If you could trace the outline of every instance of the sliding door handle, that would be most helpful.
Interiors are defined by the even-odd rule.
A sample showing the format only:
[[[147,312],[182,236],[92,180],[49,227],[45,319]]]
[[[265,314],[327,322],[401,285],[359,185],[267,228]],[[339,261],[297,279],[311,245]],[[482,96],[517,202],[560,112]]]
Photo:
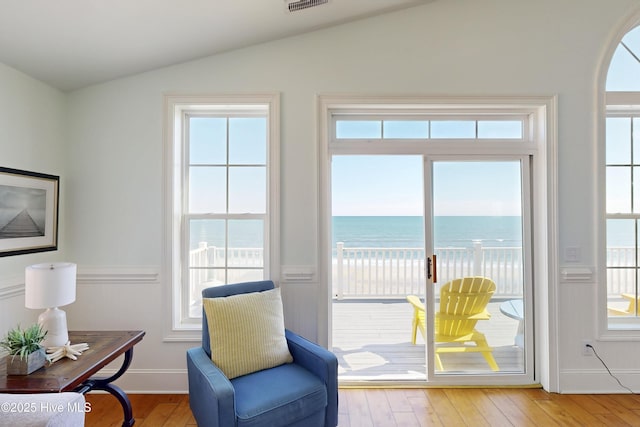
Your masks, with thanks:
[[[427,257],[427,277],[429,280],[430,278],[433,283],[437,283],[437,275],[436,256],[435,254],[431,255],[433,256]]]

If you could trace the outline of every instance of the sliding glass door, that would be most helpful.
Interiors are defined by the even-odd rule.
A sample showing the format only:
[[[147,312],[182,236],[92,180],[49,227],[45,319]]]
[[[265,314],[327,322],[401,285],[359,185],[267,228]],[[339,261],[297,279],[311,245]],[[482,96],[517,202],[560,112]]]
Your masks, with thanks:
[[[430,309],[428,333],[433,335],[434,347],[426,350],[434,361],[431,373],[433,378],[448,376],[483,376],[525,372],[526,339],[526,299],[525,280],[528,270],[525,232],[530,221],[523,208],[529,193],[523,182],[525,162],[519,160],[453,160],[427,160],[429,201],[431,205],[429,250],[436,258],[432,262],[434,272],[429,279],[427,292]]]

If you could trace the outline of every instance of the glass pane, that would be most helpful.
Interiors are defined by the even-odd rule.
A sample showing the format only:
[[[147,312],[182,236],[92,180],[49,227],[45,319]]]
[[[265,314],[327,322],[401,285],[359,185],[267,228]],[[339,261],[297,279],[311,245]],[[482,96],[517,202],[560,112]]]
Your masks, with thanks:
[[[227,280],[229,284],[247,282],[263,280],[265,279],[264,274],[264,270],[260,269],[252,270],[254,269],[228,269],[227,272]]]
[[[634,266],[639,268],[640,264],[640,251],[636,249],[638,249],[638,245],[640,242],[640,224],[637,219],[636,221],[635,219],[636,233],[636,239],[634,243],[633,244],[635,250],[636,256],[636,261]]]
[[[606,91],[640,91],[640,79],[636,76],[640,75],[640,63],[620,44],[614,54],[607,74]],[[632,30],[623,38],[623,42],[633,51],[635,55],[640,57],[640,26]]]
[[[607,243],[606,261],[607,271],[607,287],[608,299],[607,304],[609,316],[615,317],[629,315],[635,315],[635,308],[632,303],[635,299],[637,266],[636,251],[636,219],[608,219],[606,223]]]
[[[202,289],[212,286],[224,284],[224,270],[219,270],[225,266],[225,220],[210,220],[194,219],[189,221],[188,226],[190,238],[189,243],[189,256],[188,260],[189,276],[190,313],[198,315]],[[212,267],[219,267],[213,270]]]
[[[634,183],[632,187],[633,189],[633,213],[640,213],[640,167],[633,167],[633,171],[634,177],[633,179]]]
[[[443,138],[447,139],[460,138],[476,138],[475,127],[477,122],[473,121],[431,121],[431,138]]]
[[[228,267],[256,268],[260,268],[264,267],[264,220],[229,220],[228,226],[229,230]]]
[[[631,207],[631,169],[627,167],[606,167],[606,209],[607,213],[630,213]]]
[[[637,165],[640,164],[640,118],[634,117],[632,123],[633,125],[632,130],[633,158],[633,163]]]
[[[425,350],[423,337],[418,333],[416,344],[410,343],[411,307],[406,300],[407,295],[414,294],[424,298],[425,293],[423,191],[423,160],[421,156],[390,155],[371,156],[363,155],[331,157],[332,227],[333,236],[332,293],[335,297],[332,312],[332,349],[339,359],[340,378],[409,380],[425,378]]]
[[[353,139],[362,138],[377,139],[381,138],[382,132],[382,124],[380,120],[364,121],[348,121],[340,120],[336,122],[336,138],[343,139]]]
[[[513,121],[478,121],[478,138],[493,139],[522,139],[523,126],[522,121],[515,120]]]
[[[441,161],[433,163],[433,236],[437,262],[438,282],[435,286],[434,311],[436,317],[432,323],[436,329],[435,351],[441,363],[436,359],[436,375],[447,374],[485,375],[493,373],[492,362],[496,363],[501,373],[523,373],[525,368],[525,334],[530,332],[526,327],[524,283],[522,195],[521,166],[520,161],[490,162],[469,161],[465,162]],[[461,282],[463,291],[473,280],[476,286],[481,286],[476,279],[465,279],[465,277],[483,276],[494,282],[496,289],[481,302],[492,317],[473,322],[472,327],[483,334],[492,349],[487,353],[469,353],[448,347],[459,347],[447,331],[464,329],[468,324],[461,321],[462,316],[473,313],[459,308],[475,306],[481,300],[479,295],[454,291]],[[475,343],[480,346],[483,341],[479,340]]]
[[[224,213],[226,210],[226,167],[191,167],[189,170],[189,212],[194,213]]]
[[[400,139],[417,138],[425,139],[429,137],[429,121],[415,121],[405,120],[403,121],[384,121],[384,138],[396,138]]]
[[[632,316],[636,315],[636,307],[633,306],[635,284],[636,280],[636,268],[607,268],[607,300],[608,316],[614,318],[624,316]]]
[[[634,266],[635,252],[635,243],[634,239],[635,233],[635,220],[631,219],[609,219],[606,221],[607,245],[607,256],[606,267],[617,267]]]
[[[191,164],[226,164],[226,118],[218,118],[193,117],[189,119],[189,152]]]
[[[226,270],[222,268],[218,268],[214,269],[210,268],[206,269],[192,268],[189,272],[189,316],[192,317],[198,318],[202,316],[202,290],[209,287],[216,286],[221,286],[227,283],[226,280]]]
[[[266,213],[266,167],[229,167],[229,213]]]
[[[219,219],[214,220],[210,219],[189,219],[190,249],[192,251],[200,249],[204,247],[211,247],[224,248],[226,240],[225,235],[225,220]],[[197,264],[197,266],[220,266],[225,264],[223,263],[208,262],[205,264]],[[219,256],[214,258],[209,258],[209,261],[220,258]],[[224,253],[222,253],[222,258],[224,257]],[[215,255],[220,255],[219,253]]]
[[[618,118],[610,117],[606,119],[606,164],[630,164],[631,154],[631,122],[630,118]]]
[[[225,220],[207,220],[195,219],[189,221],[190,239],[189,267],[192,269],[205,269],[213,267],[224,267],[226,254],[225,249],[226,236],[225,227]],[[198,277],[206,277],[209,281],[210,273],[205,272],[208,270],[198,270]]]
[[[229,220],[228,226],[229,240],[229,250],[234,249],[241,248],[245,249],[249,248],[262,251],[264,244],[264,220],[249,219],[247,220]],[[254,265],[245,263],[239,264],[235,263],[235,264],[230,261],[230,264],[241,265],[246,267]],[[259,256],[260,260],[257,265],[263,265],[262,259],[263,255],[261,252]],[[255,258],[255,253],[251,257]]]
[[[257,118],[229,118],[229,164],[266,164],[267,142],[267,120],[262,116]]]

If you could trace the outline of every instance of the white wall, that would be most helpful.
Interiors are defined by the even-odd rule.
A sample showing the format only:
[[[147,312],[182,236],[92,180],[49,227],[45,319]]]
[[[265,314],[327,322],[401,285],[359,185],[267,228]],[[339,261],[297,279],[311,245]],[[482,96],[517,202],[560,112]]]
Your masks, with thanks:
[[[144,329],[148,335],[136,348],[133,366],[120,383],[126,390],[153,391],[186,390],[184,350],[197,343],[163,342],[165,320],[168,316],[163,299],[169,284],[162,275],[163,252],[162,97],[165,93],[193,94],[278,91],[282,94],[281,201],[282,265],[317,265],[318,169],[316,130],[316,95],[323,93],[461,95],[558,95],[559,221],[560,252],[569,245],[582,248],[582,265],[596,265],[596,203],[594,169],[596,150],[594,123],[597,67],[614,34],[638,4],[633,0],[441,0],[403,11],[125,78],[73,92],[68,97],[68,162],[65,168],[66,255],[88,274],[79,280],[78,300],[67,309],[71,329]],[[595,359],[580,356],[580,339],[597,335],[594,317],[596,283],[561,283],[557,296],[561,312],[559,338],[560,391],[600,391],[617,390]],[[317,340],[318,283],[285,286],[284,294],[288,327]],[[609,367],[622,369],[630,385],[640,390],[640,359],[624,356],[632,353],[636,343],[598,342],[599,353],[609,361]],[[41,167],[28,153],[18,154],[13,166]],[[27,257],[6,261],[16,272],[30,261]],[[0,102],[0,113],[9,108]]]
[[[65,161],[67,149],[65,136],[66,116],[66,98],[62,93],[11,68],[0,63],[0,166],[61,176],[59,236],[61,244],[58,251],[0,258],[0,335],[17,325],[26,326],[35,321],[40,312],[24,308],[24,270],[26,266],[35,263],[61,260],[65,253],[66,246],[64,237],[66,221],[64,221],[67,179],[65,172]]]

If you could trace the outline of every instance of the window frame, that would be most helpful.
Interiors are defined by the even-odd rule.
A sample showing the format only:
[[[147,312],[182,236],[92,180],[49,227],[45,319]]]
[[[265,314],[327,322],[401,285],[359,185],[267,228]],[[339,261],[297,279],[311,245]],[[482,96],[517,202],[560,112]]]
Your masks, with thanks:
[[[432,113],[427,112],[417,113],[411,110],[405,113],[401,111],[374,113],[354,108],[354,110],[341,112],[331,117],[330,142],[331,147],[343,146],[351,142],[370,142],[403,143],[410,142],[414,144],[422,144],[426,141],[431,142],[447,142],[451,143],[464,142],[473,142],[485,144],[493,140],[502,143],[521,143],[529,141],[533,137],[531,128],[531,118],[528,111],[507,111],[499,109],[480,114],[475,111],[462,112],[458,114]],[[340,138],[336,136],[337,122],[346,122],[349,121],[381,121],[381,132],[383,133],[384,122],[391,121],[406,121],[427,122],[428,128],[428,137],[398,138],[387,137],[382,134],[379,138]],[[462,121],[475,122],[475,137],[433,137],[432,128],[434,122],[438,123],[447,121],[456,122]],[[478,123],[483,122],[518,122],[522,124],[520,137],[516,138],[499,137],[493,138],[479,136],[479,130]]]
[[[622,342],[637,341],[640,337],[640,320],[631,319],[627,317],[614,320],[612,328],[609,322],[608,307],[607,266],[606,194],[606,121],[608,108],[623,109],[630,105],[640,105],[638,98],[640,92],[615,90],[607,91],[607,84],[610,68],[616,51],[626,35],[640,25],[640,12],[636,12],[628,17],[610,36],[607,48],[603,51],[597,72],[596,90],[595,133],[597,158],[596,162],[597,180],[596,184],[597,202],[597,233],[596,246],[598,251],[596,261],[596,292],[597,296],[596,319],[596,327],[597,339],[604,342]]]
[[[266,186],[266,210],[264,214],[225,214],[225,219],[257,217],[264,218],[264,277],[275,281],[279,281],[280,251],[280,213],[279,209],[280,177],[280,93],[258,94],[196,95],[164,95],[164,245],[165,313],[171,313],[165,325],[164,341],[199,341],[202,318],[189,316],[189,286],[188,265],[184,260],[189,248],[189,229],[186,222],[189,218],[202,216],[187,211],[188,176],[189,170],[188,134],[185,122],[189,115],[217,115],[229,116],[255,113],[261,110],[267,117]],[[211,218],[222,218],[221,214],[211,214]]]
[[[605,92],[605,111],[603,121],[603,127],[606,131],[606,120],[611,117],[617,117],[634,119],[640,117],[640,92],[615,92]],[[611,316],[608,312],[608,273],[611,268],[607,264],[605,255],[603,269],[605,271],[603,297],[601,299],[605,314],[604,316],[606,325],[605,330],[613,334],[621,332],[636,335],[640,334],[640,316]],[[632,219],[636,221],[640,221],[640,213],[607,213],[606,180],[607,171],[610,166],[607,162],[606,157],[606,146],[607,142],[605,130],[603,140],[604,140],[603,149],[604,153],[602,163],[604,170],[603,176],[604,180],[605,197],[603,202],[604,210],[604,251],[606,252],[608,247],[607,242],[607,221],[610,219]],[[636,281],[640,280],[640,265],[637,265],[637,254],[640,249],[640,242],[636,242]],[[635,168],[632,157],[629,165],[610,165],[613,167],[624,167]],[[633,146],[633,139],[631,143]]]
[[[449,155],[454,149],[479,158],[501,154],[506,156],[528,154],[533,154],[530,167],[537,178],[532,183],[532,219],[535,225],[531,231],[534,244],[534,262],[532,272],[540,286],[533,286],[533,298],[539,303],[529,309],[537,326],[535,334],[536,346],[531,347],[537,353],[540,348],[547,348],[549,357],[535,357],[535,377],[540,378],[547,389],[558,390],[554,362],[557,358],[557,312],[553,309],[557,304],[558,274],[558,261],[557,205],[558,201],[557,166],[557,96],[541,96],[519,97],[513,96],[467,97],[362,95],[319,95],[318,100],[318,122],[320,189],[320,230],[318,258],[321,293],[317,336],[321,344],[330,347],[331,315],[331,289],[329,285],[331,234],[330,214],[331,210],[330,190],[331,186],[330,166],[332,154],[360,154],[364,146],[369,150],[368,154],[412,154],[417,151],[414,141],[396,140],[391,144],[381,141],[362,140],[336,143],[331,131],[333,117],[338,113],[369,112],[382,107],[390,113],[401,111],[407,113],[419,110],[429,113],[444,114],[453,109],[458,113],[495,114],[518,114],[527,116],[527,131],[523,133],[524,141],[516,143],[510,140],[488,141],[479,144],[474,140],[422,140],[423,149],[434,155]]]

